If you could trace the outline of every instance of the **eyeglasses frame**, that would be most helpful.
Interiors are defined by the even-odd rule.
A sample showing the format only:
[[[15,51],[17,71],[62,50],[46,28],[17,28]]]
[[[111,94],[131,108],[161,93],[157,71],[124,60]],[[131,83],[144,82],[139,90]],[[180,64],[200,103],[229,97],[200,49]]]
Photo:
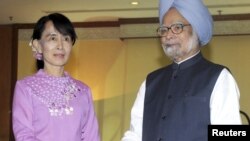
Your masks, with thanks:
[[[158,27],[156,31],[157,31],[157,33],[160,37],[164,37],[168,35],[166,34],[170,32],[169,31],[170,29],[173,34],[178,34],[182,33],[184,27],[187,26],[191,26],[191,24],[176,23],[173,24],[169,26],[162,26]],[[180,32],[174,32],[172,28],[177,25],[182,25],[180,26],[181,28]],[[167,29],[167,32],[165,34],[167,35],[165,35],[160,34],[160,32],[159,32],[161,28],[163,28]]]

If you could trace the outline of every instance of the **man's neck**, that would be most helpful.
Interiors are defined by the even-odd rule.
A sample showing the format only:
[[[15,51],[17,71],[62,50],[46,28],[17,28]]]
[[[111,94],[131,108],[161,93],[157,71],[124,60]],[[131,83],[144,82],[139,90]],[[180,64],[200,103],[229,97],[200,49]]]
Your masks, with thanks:
[[[175,63],[180,64],[192,58],[198,54],[199,52],[200,54],[200,50],[198,51],[194,54],[190,56],[189,57],[184,59],[185,60],[177,61],[179,62],[174,61]]]

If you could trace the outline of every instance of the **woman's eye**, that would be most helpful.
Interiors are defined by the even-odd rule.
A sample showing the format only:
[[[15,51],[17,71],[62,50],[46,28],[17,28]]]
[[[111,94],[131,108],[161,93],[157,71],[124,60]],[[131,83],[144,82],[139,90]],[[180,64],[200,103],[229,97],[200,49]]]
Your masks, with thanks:
[[[56,37],[53,37],[53,36],[49,39],[55,41],[56,41]]]
[[[70,42],[71,40],[72,39],[68,36],[64,38],[64,40]]]

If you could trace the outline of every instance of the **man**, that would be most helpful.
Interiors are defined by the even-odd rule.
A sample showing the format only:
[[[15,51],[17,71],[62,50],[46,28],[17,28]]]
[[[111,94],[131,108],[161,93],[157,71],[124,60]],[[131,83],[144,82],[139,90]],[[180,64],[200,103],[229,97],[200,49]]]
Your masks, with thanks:
[[[241,120],[239,110],[239,97],[240,95],[237,84],[233,77],[227,68],[221,65],[215,64],[205,59],[200,52],[201,47],[207,44],[210,40],[212,36],[213,26],[213,20],[207,8],[201,0],[160,0],[160,5],[159,12],[161,25],[157,30],[160,37],[163,49],[165,53],[173,62],[172,64],[150,73],[142,84],[131,112],[131,124],[130,128],[124,135],[121,141],[207,141],[207,128],[209,124],[241,124]]]

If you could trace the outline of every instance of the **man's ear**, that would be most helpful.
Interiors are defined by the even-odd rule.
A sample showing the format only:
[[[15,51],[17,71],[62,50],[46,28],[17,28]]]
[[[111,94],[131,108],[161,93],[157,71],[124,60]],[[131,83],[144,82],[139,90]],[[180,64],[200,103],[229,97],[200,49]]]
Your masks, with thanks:
[[[34,51],[38,53],[42,53],[41,45],[40,44],[38,40],[36,39],[32,41],[32,51]]]

